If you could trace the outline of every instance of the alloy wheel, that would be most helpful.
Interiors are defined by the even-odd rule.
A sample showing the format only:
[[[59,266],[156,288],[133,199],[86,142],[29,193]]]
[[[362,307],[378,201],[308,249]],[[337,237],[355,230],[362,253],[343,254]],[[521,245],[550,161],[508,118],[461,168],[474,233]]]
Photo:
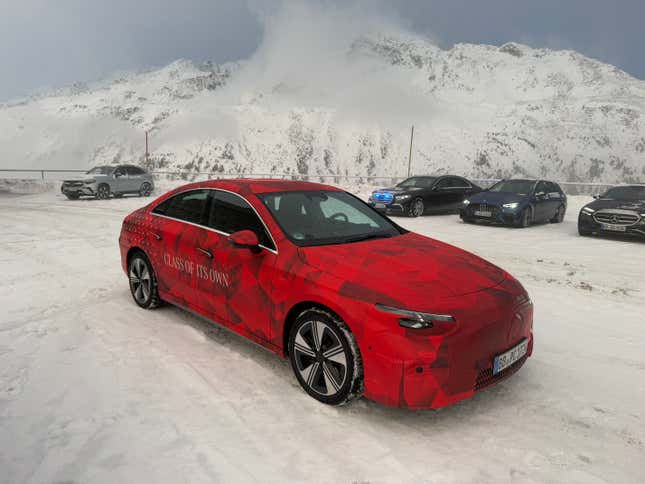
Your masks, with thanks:
[[[140,196],[147,197],[151,195],[152,189],[151,185],[149,183],[145,182],[146,183],[143,183],[140,189]]]
[[[132,294],[136,301],[141,305],[148,303],[152,293],[152,276],[147,264],[143,259],[137,257],[132,261],[129,274]]]
[[[412,216],[417,217],[423,215],[424,211],[424,204],[422,200],[418,199],[413,202],[412,209]]]
[[[345,348],[336,333],[325,322],[314,320],[305,323],[297,331],[293,348],[295,365],[301,379],[311,391],[326,397],[331,397],[339,393],[343,387],[348,375],[348,360]]]
[[[106,185],[102,185],[98,187],[97,194],[97,198],[101,199],[105,199],[109,198],[109,187]]]

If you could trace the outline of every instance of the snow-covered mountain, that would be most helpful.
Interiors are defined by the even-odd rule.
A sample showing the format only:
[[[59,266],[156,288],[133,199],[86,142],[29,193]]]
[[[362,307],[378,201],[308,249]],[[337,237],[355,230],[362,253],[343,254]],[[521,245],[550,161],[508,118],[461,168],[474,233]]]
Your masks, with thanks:
[[[46,95],[0,106],[0,167],[83,168],[100,163],[143,162],[145,131],[149,129],[152,167],[196,171],[401,176],[407,173],[410,126],[415,125],[413,173],[454,172],[477,178],[541,176],[574,181],[631,182],[645,179],[645,83],[615,68],[571,51],[554,51],[510,43],[500,47],[463,44],[444,51],[423,38],[401,33],[362,34],[332,41],[325,39],[300,45],[277,34],[267,39],[250,61],[224,65],[202,64],[181,60],[157,71],[125,75],[91,85],[81,84]]]

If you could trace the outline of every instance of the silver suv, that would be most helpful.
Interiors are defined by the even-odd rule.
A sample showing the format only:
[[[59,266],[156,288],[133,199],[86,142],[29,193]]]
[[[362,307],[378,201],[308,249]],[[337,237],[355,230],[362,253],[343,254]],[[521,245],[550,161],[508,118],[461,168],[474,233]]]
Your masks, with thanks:
[[[68,199],[75,200],[83,196],[88,196],[100,199],[107,199],[112,195],[117,198],[127,194],[136,194],[147,197],[153,192],[154,186],[152,175],[142,168],[131,165],[118,165],[114,166],[98,166],[87,172],[84,177],[72,180],[66,180],[62,183],[61,191]]]

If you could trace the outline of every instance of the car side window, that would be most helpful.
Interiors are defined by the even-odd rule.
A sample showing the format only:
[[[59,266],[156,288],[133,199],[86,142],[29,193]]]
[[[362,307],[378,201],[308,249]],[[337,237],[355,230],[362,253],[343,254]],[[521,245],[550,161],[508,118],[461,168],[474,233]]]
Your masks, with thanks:
[[[122,176],[126,175],[126,171],[125,168],[120,166],[119,168],[118,166],[114,172],[114,175],[118,177],[118,176]]]
[[[208,191],[204,190],[195,190],[178,194],[163,202],[153,209],[152,213],[200,225],[203,224],[204,218],[206,211],[208,195]]]
[[[452,186],[456,188],[471,188],[471,184],[466,180],[462,178],[453,178],[453,184]]]
[[[206,225],[211,228],[227,234],[231,234],[243,230],[252,230],[258,237],[260,244],[270,249],[275,249],[274,245],[259,217],[249,203],[239,196],[231,193],[217,190],[211,190],[209,194],[209,211]]]
[[[437,190],[438,189],[443,189],[450,188],[453,186],[451,178],[447,178],[440,180],[436,185]]]
[[[144,174],[144,171],[141,169],[137,167],[133,166],[129,166],[126,168],[128,175],[134,176],[138,176]]]
[[[537,194],[541,193],[545,194],[549,192],[548,187],[546,182],[542,181],[540,181],[537,185],[535,189],[535,193]]]

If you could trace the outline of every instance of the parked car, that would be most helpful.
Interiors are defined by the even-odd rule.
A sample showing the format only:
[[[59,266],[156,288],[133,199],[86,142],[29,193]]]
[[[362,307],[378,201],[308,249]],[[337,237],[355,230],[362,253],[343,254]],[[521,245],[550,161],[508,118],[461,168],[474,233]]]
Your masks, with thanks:
[[[405,230],[355,196],[331,186],[297,181],[247,179],[207,181],[181,187],[125,217],[119,239],[122,267],[127,276],[134,303],[149,310],[166,301],[221,324],[289,360],[297,380],[307,394],[326,404],[340,405],[362,395],[387,405],[411,408],[438,408],[463,400],[515,373],[533,352],[533,305],[523,286],[507,272],[474,255],[450,245]],[[246,378],[261,378],[250,373]]]
[[[118,165],[114,166],[98,166],[88,171],[83,178],[63,181],[61,191],[68,199],[76,200],[83,196],[94,197],[98,199],[106,199],[111,196],[120,197],[126,194],[136,194],[146,197],[150,196],[155,187],[152,175],[143,168],[132,165]]]
[[[533,223],[544,222],[561,223],[564,219],[567,207],[567,197],[557,183],[544,180],[511,179],[501,181],[486,190],[464,200],[460,213],[461,219],[465,222],[483,221],[521,227],[527,227]]]
[[[625,234],[645,237],[645,185],[632,185],[612,188],[581,209],[578,220],[578,230],[580,235],[585,236],[604,233]]]
[[[394,187],[380,189],[373,192],[369,199],[369,204],[374,208],[385,213],[395,215],[405,215],[417,217],[427,213],[458,213],[464,199],[482,190],[480,187],[462,177],[450,175],[444,176],[415,176],[405,180]]]

